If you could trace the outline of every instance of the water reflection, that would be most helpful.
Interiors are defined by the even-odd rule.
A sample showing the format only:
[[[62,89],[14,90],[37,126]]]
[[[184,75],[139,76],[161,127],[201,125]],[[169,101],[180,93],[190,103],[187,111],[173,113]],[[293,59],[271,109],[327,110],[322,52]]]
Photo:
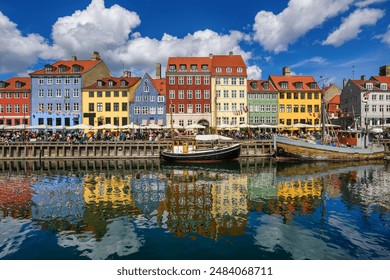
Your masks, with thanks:
[[[1,164],[3,171],[0,176],[0,258],[16,258],[79,259],[154,258],[153,252],[164,258],[174,258],[183,254],[176,242],[191,242],[194,246],[188,249],[189,258],[200,259],[210,257],[194,249],[200,246],[208,246],[208,250],[221,251],[215,258],[236,258],[241,252],[244,258],[321,259],[390,258],[390,245],[388,239],[390,235],[390,171],[388,166],[378,162],[363,165],[353,164],[316,163],[306,164],[276,164],[271,161],[262,159],[245,159],[227,164],[213,165],[165,165],[157,161],[100,161],[96,162],[72,161],[45,163],[33,162]],[[33,244],[55,240],[56,248],[43,253]],[[164,246],[157,241],[164,238]]]

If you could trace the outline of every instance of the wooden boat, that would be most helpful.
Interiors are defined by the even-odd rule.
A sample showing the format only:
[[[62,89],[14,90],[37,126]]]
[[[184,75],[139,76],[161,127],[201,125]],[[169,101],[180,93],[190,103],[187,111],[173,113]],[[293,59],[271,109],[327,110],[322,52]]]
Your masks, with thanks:
[[[312,161],[358,161],[380,159],[384,159],[384,149],[383,145],[377,145],[372,143],[366,147],[356,146],[348,146],[344,144],[337,144],[340,142],[334,143],[324,144],[324,142],[319,141],[296,139],[274,135],[274,142],[276,147],[275,152],[276,159],[279,161],[290,159]]]
[[[164,150],[160,152],[160,158],[166,162],[198,163],[203,162],[218,162],[237,159],[240,154],[241,148],[240,144],[221,144],[221,141],[230,141],[234,139],[217,135],[197,135],[196,137],[180,138],[174,139],[171,148],[168,150]],[[201,145],[200,142],[204,143],[208,142],[210,144]]]

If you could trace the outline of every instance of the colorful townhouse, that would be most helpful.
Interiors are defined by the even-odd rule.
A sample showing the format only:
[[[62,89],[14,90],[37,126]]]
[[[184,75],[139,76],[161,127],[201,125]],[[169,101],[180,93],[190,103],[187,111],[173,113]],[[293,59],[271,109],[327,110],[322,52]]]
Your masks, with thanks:
[[[130,71],[124,71],[123,76],[118,78],[111,77],[107,77],[99,79],[90,85],[83,87],[82,98],[83,123],[95,126],[106,124],[110,124],[118,126],[123,126],[130,123],[130,101],[133,97],[135,91],[140,82],[141,78],[137,77],[131,77]]]
[[[212,127],[216,129],[220,126],[228,125],[233,126],[237,126],[241,124],[247,124],[248,120],[248,114],[249,110],[247,102],[247,77],[246,64],[240,55],[234,55],[231,51],[228,55],[214,55],[210,54],[211,64],[211,69],[212,113]]]
[[[348,80],[342,90],[340,97],[340,104],[342,115],[340,120],[340,124],[344,129],[349,127],[353,128],[356,126],[362,128],[370,128],[390,123],[390,66],[384,66],[380,68],[380,76],[373,76],[369,79],[362,75],[360,80]]]
[[[249,114],[248,123],[252,125],[266,124],[271,125],[277,125],[277,120],[278,114],[277,110],[278,100],[277,102],[278,93],[273,84],[266,80],[248,80],[247,85],[247,96],[248,100]]]
[[[166,86],[167,98],[166,103],[167,123],[170,124],[172,115],[174,123],[184,127],[194,124],[199,124],[205,126],[207,130],[211,125],[212,118],[211,113],[211,59],[208,57],[169,57],[166,72]]]
[[[269,80],[274,86],[278,92],[278,124],[280,127],[287,126],[291,126],[298,123],[310,125],[321,124],[321,114],[322,92],[313,76],[292,76],[291,74],[290,67],[283,67],[283,75],[270,75]]]
[[[10,126],[14,126],[23,124],[30,125],[30,96],[31,92],[30,79],[29,77],[15,77],[9,79],[5,81],[0,81],[0,124],[2,124]]]
[[[166,126],[166,90],[166,84],[165,79],[161,79],[161,77],[157,77],[154,80],[149,74],[145,73],[140,82],[135,89],[133,97],[130,104],[130,121],[135,124],[143,126],[152,125]],[[160,70],[162,66],[158,66]]]
[[[90,60],[79,60],[74,55],[71,60],[64,60],[58,61],[53,64],[48,64],[42,69],[33,72],[29,74],[31,78],[31,125],[59,125],[72,126],[80,123],[82,118],[82,95],[81,97],[82,88],[95,82],[99,78],[111,76],[109,69],[100,57],[98,52],[94,52]]]

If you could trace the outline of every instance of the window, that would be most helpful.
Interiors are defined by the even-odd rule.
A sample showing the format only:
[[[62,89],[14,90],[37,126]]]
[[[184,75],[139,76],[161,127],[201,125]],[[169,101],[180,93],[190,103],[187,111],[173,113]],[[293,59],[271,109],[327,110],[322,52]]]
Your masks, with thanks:
[[[174,72],[176,72],[176,65],[171,65],[173,64],[169,65],[169,71]]]
[[[156,107],[154,106],[152,106],[148,109],[150,110],[149,114],[155,115],[156,113]]]
[[[295,88],[298,89],[302,89],[303,87],[303,86],[302,82],[296,82],[295,84]]]
[[[187,76],[187,85],[192,85],[193,81],[193,77],[191,76]]]
[[[65,89],[65,94],[64,98],[67,100],[71,99],[70,98],[70,89]]]
[[[184,64],[180,64],[179,68],[181,72],[182,71],[186,71],[187,69],[186,65]]]
[[[196,113],[201,113],[201,104],[196,104],[195,107]]]
[[[233,112],[237,111],[237,103],[232,103],[232,110]]]
[[[221,97],[221,92],[222,91],[218,90],[216,92],[216,97],[219,98]]]
[[[114,102],[113,109],[113,111],[119,111],[119,103],[118,102]]]
[[[236,90],[232,90],[232,98],[236,98],[237,96],[237,91]]]
[[[165,97],[163,96],[158,96],[157,101],[158,102],[164,102],[165,101]]]
[[[69,112],[70,110],[70,103],[65,103],[65,111]]]
[[[305,93],[301,93],[300,96],[301,99],[305,99]]]
[[[175,77],[169,77],[169,85],[174,85],[175,83]]]
[[[12,113],[12,105],[11,104],[7,104],[6,107],[6,113]]]
[[[98,112],[102,112],[103,110],[103,103],[97,103],[97,110]]]
[[[319,99],[319,93],[314,93],[314,99]]]
[[[227,67],[226,70],[227,73],[231,73],[232,71],[232,67]]]
[[[224,90],[224,98],[229,98],[229,91],[228,90]]]
[[[56,89],[56,97],[61,97],[62,95],[61,89]]]
[[[105,111],[110,112],[111,110],[111,103],[105,103]]]
[[[38,92],[38,97],[43,98],[44,96],[44,90],[43,89],[39,89]],[[9,98],[11,97],[8,97],[8,93],[7,92],[6,98]]]
[[[224,85],[228,85],[230,83],[228,81],[230,80],[227,78],[223,78],[223,83]]]
[[[244,90],[240,90],[240,92],[239,90],[240,98],[245,98],[245,91]]]
[[[97,92],[97,97],[100,98],[103,96],[102,92],[100,91]]]
[[[295,92],[294,95],[294,99],[298,99],[299,98],[299,94]]]
[[[71,82],[71,81],[70,77],[65,77],[65,84],[70,84]]]
[[[221,79],[220,78],[216,78],[216,85],[220,85],[221,83]]]
[[[170,90],[169,93],[169,99],[173,100],[174,98],[175,100],[175,91],[174,90]]]
[[[216,72],[218,73],[222,72],[222,68],[220,67],[216,67]]]
[[[122,111],[125,112],[129,109],[126,108],[128,107],[127,104],[128,106],[127,102],[122,102]]]
[[[148,98],[150,98],[150,102],[155,102],[155,100],[156,96],[152,95]]]
[[[74,84],[77,84],[75,85],[79,84],[79,81],[80,79],[76,77],[73,79]]]
[[[178,99],[184,99],[184,90],[179,90],[178,93]]]
[[[135,106],[134,109],[134,113],[135,115],[139,115],[140,113],[140,107],[139,106]]]
[[[231,84],[233,85],[237,85],[237,78],[231,78]]]
[[[143,106],[142,109],[142,113],[143,115],[147,115],[148,113],[148,107],[147,106]]]
[[[148,96],[143,96],[143,102],[148,102]]]
[[[209,85],[210,83],[210,77],[206,76],[204,78],[204,83],[205,85]]]
[[[222,110],[226,111],[229,111],[229,103],[224,103],[224,109]]]
[[[193,113],[193,105],[191,104],[187,104],[187,113]]]
[[[206,113],[210,113],[210,105],[208,104],[204,104],[204,112]]]
[[[178,79],[178,84],[180,85],[184,85],[184,77],[183,76],[179,76]]]
[[[48,77],[47,80],[47,85],[52,85],[53,83],[53,78],[52,77]]]
[[[294,113],[298,113],[299,111],[299,106],[297,105],[293,105]]]
[[[195,79],[195,83],[196,85],[200,85],[201,83],[201,77],[200,76],[196,76]]]
[[[62,104],[60,103],[56,103],[56,109],[57,111],[61,111],[62,109]]]
[[[190,67],[191,71],[197,71],[197,65],[195,64],[191,64]]]
[[[106,91],[105,94],[106,99],[108,96],[108,98],[111,97],[111,92],[110,91]]]
[[[281,82],[279,83],[281,88],[283,89],[287,89],[288,87],[288,83],[286,82]]]
[[[286,111],[287,113],[291,113],[292,111],[292,105],[287,105],[286,107]]]
[[[239,78],[239,85],[245,85],[245,79],[243,78]]]
[[[366,83],[366,89],[368,90],[372,90],[373,88],[373,83]]]
[[[202,71],[208,71],[208,65],[207,64],[203,64],[201,67]]]
[[[385,83],[381,83],[380,85],[380,89],[383,90],[387,90],[387,84]]]
[[[44,78],[42,77],[41,76],[38,80],[38,85],[43,85],[44,83]]]
[[[262,85],[264,89],[268,90],[269,88],[269,83],[268,82],[264,82]]]
[[[179,104],[178,111],[179,109],[179,113],[184,113],[184,104]]]
[[[162,106],[158,106],[157,110],[157,114],[162,115],[160,114],[164,114],[164,107]]]
[[[242,73],[243,72],[243,68],[242,67],[238,67],[237,70],[238,73]]]
[[[95,103],[90,103],[89,102],[88,107],[89,112],[94,112],[95,111],[94,104]]]
[[[73,89],[73,97],[74,97],[78,98],[79,96],[79,90],[80,89],[77,88]]]
[[[303,113],[304,113],[306,108],[305,105],[300,105],[300,112]]]
[[[204,99],[210,99],[210,91],[209,90],[205,90],[204,93]]]
[[[128,92],[126,91],[122,91],[121,93],[122,97],[127,97],[128,96]]]
[[[14,112],[16,113],[20,113],[20,105],[19,104],[15,104],[14,107]]]
[[[199,90],[195,90],[195,99],[201,99],[202,97],[201,91]]]
[[[47,93],[47,97],[50,98],[54,97],[53,96],[53,90],[52,89],[48,89]]]
[[[285,112],[285,106],[284,105],[280,105],[279,113],[280,112],[282,113]]]

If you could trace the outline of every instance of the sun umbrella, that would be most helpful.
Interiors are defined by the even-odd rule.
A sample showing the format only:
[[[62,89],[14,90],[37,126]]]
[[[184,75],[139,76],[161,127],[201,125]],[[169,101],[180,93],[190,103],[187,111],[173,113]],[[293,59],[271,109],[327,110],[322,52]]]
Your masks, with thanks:
[[[67,127],[67,130],[79,130],[92,129],[93,127],[93,126],[86,124],[82,124],[84,123],[72,126]]]
[[[188,130],[193,129],[202,129],[206,128],[205,126],[198,124],[194,123],[194,124],[189,125],[184,128]]]
[[[115,125],[109,124],[106,124],[102,125],[99,126],[93,127],[95,129],[103,129],[110,130],[114,130],[119,128],[120,127]]]
[[[29,126],[28,129],[34,129],[41,130],[50,129],[51,127],[50,125],[42,124],[41,125],[37,125]]]
[[[133,123],[132,123],[118,127],[121,129],[138,129],[142,128],[140,126]]]

